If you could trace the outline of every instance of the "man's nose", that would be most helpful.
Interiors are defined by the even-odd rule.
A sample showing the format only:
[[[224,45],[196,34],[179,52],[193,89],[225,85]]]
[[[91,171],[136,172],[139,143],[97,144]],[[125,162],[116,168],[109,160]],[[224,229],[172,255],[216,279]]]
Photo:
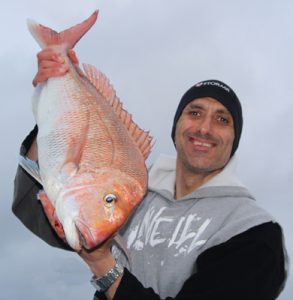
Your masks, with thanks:
[[[205,116],[205,117],[201,119],[198,125],[198,130],[201,134],[206,135],[207,135],[211,134],[212,130],[212,120],[209,116]]]

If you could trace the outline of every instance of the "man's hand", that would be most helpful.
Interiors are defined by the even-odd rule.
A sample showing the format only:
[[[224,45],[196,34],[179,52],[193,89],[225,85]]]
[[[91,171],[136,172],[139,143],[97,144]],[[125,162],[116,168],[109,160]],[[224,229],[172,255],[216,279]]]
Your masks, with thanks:
[[[112,239],[109,239],[101,245],[93,250],[82,249],[79,253],[81,257],[87,264],[93,273],[98,277],[100,277],[104,275],[115,266],[116,262],[114,258],[111,253]],[[121,280],[122,276],[120,276],[106,292],[105,294],[109,300],[113,299],[113,298]]]
[[[112,239],[109,239],[95,249],[89,250],[82,248],[82,249],[79,253],[79,254],[83,260],[87,263],[93,273],[98,277],[102,276],[103,275],[108,272],[111,268],[113,268],[116,262],[111,253]]]
[[[56,77],[64,75],[68,72],[69,66],[65,62],[65,60],[60,53],[56,52],[53,48],[45,48],[37,54],[38,65],[38,69],[37,73],[34,78],[32,83],[35,87],[39,83],[46,81],[49,77]],[[68,52],[68,56],[72,63],[78,65],[78,60],[76,54],[71,48]]]

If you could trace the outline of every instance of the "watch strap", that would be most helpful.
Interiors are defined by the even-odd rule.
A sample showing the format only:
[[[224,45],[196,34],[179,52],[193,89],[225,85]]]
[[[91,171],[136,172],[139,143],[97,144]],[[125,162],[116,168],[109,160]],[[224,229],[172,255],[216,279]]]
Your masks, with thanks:
[[[98,292],[103,292],[107,291],[110,287],[123,272],[124,268],[122,265],[117,262],[116,262],[115,266],[111,269],[104,275],[100,277],[98,277],[95,275],[92,276],[91,281],[92,285],[95,287]]]

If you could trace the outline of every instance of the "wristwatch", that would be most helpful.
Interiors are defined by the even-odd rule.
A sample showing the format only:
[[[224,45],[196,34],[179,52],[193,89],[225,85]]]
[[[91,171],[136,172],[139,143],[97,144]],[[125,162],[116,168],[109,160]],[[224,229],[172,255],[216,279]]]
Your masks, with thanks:
[[[98,277],[95,275],[91,278],[91,282],[92,284],[98,292],[102,293],[108,290],[110,287],[123,272],[124,269],[123,266],[116,262],[115,266],[104,275],[100,277]]]

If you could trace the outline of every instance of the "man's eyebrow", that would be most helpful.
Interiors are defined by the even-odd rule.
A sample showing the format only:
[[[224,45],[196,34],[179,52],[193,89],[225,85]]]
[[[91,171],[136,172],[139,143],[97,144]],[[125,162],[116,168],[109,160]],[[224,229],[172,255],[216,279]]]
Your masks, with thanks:
[[[194,109],[204,109],[204,106],[203,106],[199,104],[192,103],[188,105],[187,108]]]
[[[187,108],[192,109],[205,109],[204,105],[193,103],[192,103],[188,105]],[[231,114],[228,109],[224,108],[218,108],[220,109],[216,109],[217,114],[218,113],[221,113],[231,115]]]
[[[223,108],[219,108],[221,109],[215,110],[219,113],[221,113],[231,115],[231,114],[228,109]]]

